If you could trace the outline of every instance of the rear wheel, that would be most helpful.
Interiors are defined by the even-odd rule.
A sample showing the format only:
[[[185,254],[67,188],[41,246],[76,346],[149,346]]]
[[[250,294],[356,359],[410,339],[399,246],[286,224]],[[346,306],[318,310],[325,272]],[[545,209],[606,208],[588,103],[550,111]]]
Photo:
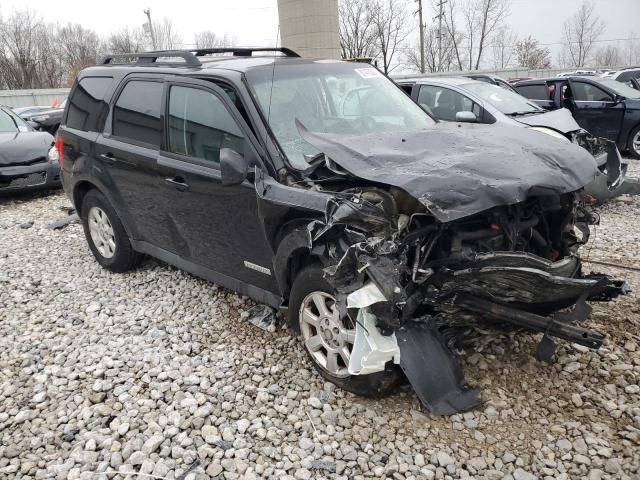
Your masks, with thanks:
[[[636,159],[640,159],[640,125],[634,129],[630,134],[628,146],[630,154]]]
[[[311,265],[300,271],[294,282],[290,299],[290,321],[292,328],[302,336],[305,349],[314,366],[325,379],[350,392],[365,396],[382,396],[393,390],[399,382],[401,375],[398,368],[389,362],[384,371],[366,375],[349,375],[348,366],[355,337],[355,323],[349,315],[341,317],[336,304],[335,290],[324,278],[320,265]]]
[[[134,251],[127,234],[118,216],[113,208],[103,195],[97,190],[90,190],[83,199],[81,209],[81,218],[86,239],[95,258],[104,268],[116,272],[123,272],[131,269],[139,263],[140,255]]]

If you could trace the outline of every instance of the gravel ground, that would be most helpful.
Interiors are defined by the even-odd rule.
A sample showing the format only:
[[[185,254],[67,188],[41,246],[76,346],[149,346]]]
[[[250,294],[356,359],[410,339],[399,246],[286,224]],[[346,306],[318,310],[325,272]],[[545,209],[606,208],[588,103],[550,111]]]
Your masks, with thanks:
[[[640,478],[640,299],[640,272],[591,264],[591,268],[625,278],[635,293],[611,303],[595,305],[592,326],[608,336],[599,352],[561,343],[558,362],[548,366],[532,359],[537,336],[503,336],[462,357],[468,380],[482,389],[485,404],[474,412],[443,418],[424,413],[409,386],[382,400],[366,400],[335,389],[314,373],[298,341],[286,328],[269,334],[247,323],[242,315],[253,303],[228,291],[150,259],[137,271],[122,275],[106,272],[93,260],[78,224],[53,232],[45,225],[65,215],[59,208],[69,204],[61,193],[0,200],[0,478],[134,478],[137,471],[139,478],[368,478],[425,479],[482,478],[497,479]],[[588,259],[640,267],[640,197],[617,200],[600,209],[602,220]]]

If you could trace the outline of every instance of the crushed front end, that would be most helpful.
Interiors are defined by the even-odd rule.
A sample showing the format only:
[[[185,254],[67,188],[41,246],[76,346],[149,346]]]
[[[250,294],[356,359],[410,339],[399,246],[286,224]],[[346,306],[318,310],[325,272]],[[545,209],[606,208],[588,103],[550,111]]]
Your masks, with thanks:
[[[349,367],[350,374],[364,374],[382,370],[387,361],[399,363],[423,404],[434,414],[450,414],[472,408],[480,402],[479,393],[467,385],[451,348],[465,346],[475,337],[489,330],[526,330],[543,334],[536,354],[539,359],[549,361],[554,353],[554,337],[597,349],[602,344],[603,336],[580,325],[588,319],[591,309],[587,301],[608,301],[625,292],[624,283],[600,274],[584,274],[577,249],[589,239],[589,226],[599,219],[582,206],[579,193],[534,197],[514,205],[498,207],[450,222],[442,222],[400,189],[368,188],[351,188],[334,195],[327,205],[325,220],[311,222],[308,227],[309,242],[329,261],[324,273],[339,293],[339,309],[358,308],[355,344]]]

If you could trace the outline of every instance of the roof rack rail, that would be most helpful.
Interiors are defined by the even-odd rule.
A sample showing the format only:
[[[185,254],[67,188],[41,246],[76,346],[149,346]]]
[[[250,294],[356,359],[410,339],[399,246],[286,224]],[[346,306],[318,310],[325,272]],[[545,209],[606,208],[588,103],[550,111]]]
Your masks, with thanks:
[[[252,56],[254,52],[278,52],[282,53],[287,57],[299,57],[301,56],[294,51],[285,47],[218,47],[214,48],[206,48],[193,50],[195,56],[204,56],[210,54],[231,53],[235,56]]]
[[[148,66],[202,66],[201,62],[195,56],[192,51],[186,50],[168,50],[164,51],[156,51],[137,53],[114,54],[103,57],[100,62],[99,65],[112,66],[126,64],[130,64]],[[157,61],[163,58],[182,58],[184,62],[167,61],[169,62]],[[123,60],[124,62],[118,63],[113,60]],[[138,59],[135,61],[131,60]]]

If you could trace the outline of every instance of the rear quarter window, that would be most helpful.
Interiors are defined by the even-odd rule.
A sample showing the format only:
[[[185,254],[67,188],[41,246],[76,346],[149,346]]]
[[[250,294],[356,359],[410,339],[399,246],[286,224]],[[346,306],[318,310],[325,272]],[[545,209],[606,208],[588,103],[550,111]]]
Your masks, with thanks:
[[[125,140],[129,140],[160,148],[163,130],[161,120],[163,84],[159,82],[140,80],[128,81],[120,95],[113,109],[113,135]]]
[[[105,95],[113,83],[113,77],[84,77],[78,82],[68,103],[68,108],[66,120],[66,126],[70,128],[86,131],[101,131],[108,111],[108,105],[105,99]]]
[[[547,87],[543,84],[535,85],[525,85],[516,87],[516,91],[521,95],[529,99],[536,100],[548,100],[549,96]]]

